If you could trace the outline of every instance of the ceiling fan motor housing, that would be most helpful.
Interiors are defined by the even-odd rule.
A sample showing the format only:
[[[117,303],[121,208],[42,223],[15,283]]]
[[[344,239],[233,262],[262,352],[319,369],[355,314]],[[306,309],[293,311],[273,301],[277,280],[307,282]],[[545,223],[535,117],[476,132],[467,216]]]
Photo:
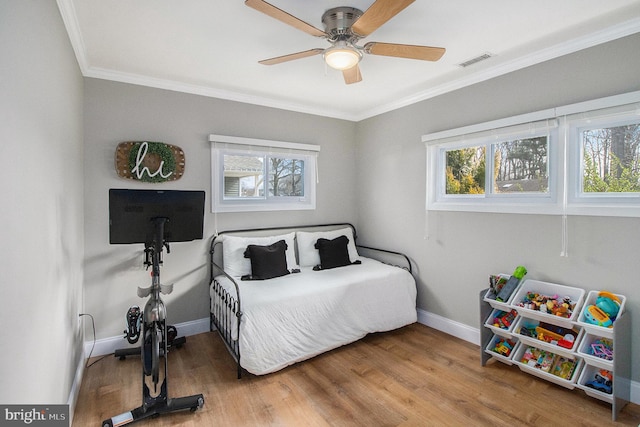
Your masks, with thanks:
[[[353,43],[357,41],[359,37],[352,32],[351,27],[356,20],[364,13],[360,10],[352,7],[337,7],[327,10],[322,16],[322,21],[325,27],[325,32],[328,36],[327,39],[331,42],[344,41],[348,41]]]

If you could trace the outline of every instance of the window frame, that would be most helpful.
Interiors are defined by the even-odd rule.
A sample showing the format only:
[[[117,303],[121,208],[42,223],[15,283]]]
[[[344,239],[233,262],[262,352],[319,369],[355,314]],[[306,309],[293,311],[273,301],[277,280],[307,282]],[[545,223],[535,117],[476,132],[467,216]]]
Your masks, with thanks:
[[[211,209],[213,213],[306,210],[316,209],[317,156],[321,148],[316,145],[236,137],[212,134],[208,137],[211,144],[211,184],[212,194]],[[264,167],[263,172],[265,181],[264,196],[260,197],[236,198],[225,198],[224,178],[224,155],[237,155],[255,157],[262,157]],[[272,157],[300,160],[304,161],[304,196],[269,196],[268,186],[267,182],[269,174],[267,162]]]
[[[423,135],[422,140],[425,144],[427,153],[426,194],[426,210],[433,210],[507,213],[615,216],[640,217],[640,193],[582,193],[582,143],[579,133],[584,129],[600,128],[640,122],[640,91],[628,93],[549,109],[454,129]],[[556,122],[558,128],[551,130],[547,155],[549,176],[549,197],[533,193],[509,193],[506,198],[501,194],[460,197],[456,195],[445,195],[443,186],[445,161],[443,150],[467,147],[497,136],[502,139],[511,131],[517,133],[544,120]],[[485,182],[489,183],[492,168],[487,162]],[[493,154],[487,156],[493,163]]]
[[[640,124],[640,106],[627,105],[615,108],[592,111],[587,114],[578,114],[566,118],[566,125],[568,136],[568,167],[567,208],[568,212],[574,214],[608,216],[640,216],[640,192],[610,193],[587,193],[583,191],[583,180],[584,172],[582,134],[584,130],[607,128],[635,123]]]
[[[438,138],[426,141],[427,151],[427,192],[427,210],[444,210],[507,213],[546,213],[557,205],[558,197],[557,161],[558,141],[557,120],[544,120],[520,125],[507,126],[460,137]],[[498,193],[493,190],[495,145],[499,143],[542,136],[547,137],[547,152],[548,192],[526,192]],[[485,146],[485,194],[446,194],[446,152],[459,149]]]

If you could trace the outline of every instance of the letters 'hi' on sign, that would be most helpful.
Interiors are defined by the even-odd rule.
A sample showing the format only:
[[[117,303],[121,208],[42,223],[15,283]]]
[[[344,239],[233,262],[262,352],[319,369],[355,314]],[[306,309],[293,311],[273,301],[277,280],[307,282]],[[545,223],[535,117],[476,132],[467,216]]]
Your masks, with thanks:
[[[129,141],[118,144],[115,155],[115,166],[118,176],[129,179],[146,182],[162,182],[180,179],[184,173],[185,163],[184,151],[180,147],[173,145],[160,142],[138,141]]]

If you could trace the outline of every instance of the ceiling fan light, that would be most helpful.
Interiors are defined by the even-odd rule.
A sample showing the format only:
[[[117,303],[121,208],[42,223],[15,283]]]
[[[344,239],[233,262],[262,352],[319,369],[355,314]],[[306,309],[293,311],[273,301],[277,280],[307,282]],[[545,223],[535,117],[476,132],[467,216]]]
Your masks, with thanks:
[[[333,47],[328,49],[327,49],[323,55],[327,65],[338,70],[345,70],[353,67],[358,64],[362,56],[357,50],[349,47]]]

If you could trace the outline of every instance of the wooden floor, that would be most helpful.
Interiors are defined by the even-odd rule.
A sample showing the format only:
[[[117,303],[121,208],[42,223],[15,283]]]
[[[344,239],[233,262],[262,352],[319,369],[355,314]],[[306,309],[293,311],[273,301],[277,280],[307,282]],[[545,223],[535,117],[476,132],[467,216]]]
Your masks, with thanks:
[[[587,396],[580,390],[568,390],[523,373],[516,367],[492,361],[481,368],[479,348],[418,323],[392,332],[370,335],[359,341],[269,375],[259,377],[247,374],[237,381],[235,365],[216,333],[209,333],[188,337],[186,345],[169,353],[169,397],[177,397],[202,393],[205,399],[205,407],[195,412],[179,412],[141,421],[136,426],[365,426],[577,426],[640,425],[640,406],[631,404],[626,406],[614,424],[611,420],[611,405]],[[132,357],[124,361],[109,356],[86,369],[72,426],[100,426],[101,421],[141,405],[141,370],[139,358]]]

